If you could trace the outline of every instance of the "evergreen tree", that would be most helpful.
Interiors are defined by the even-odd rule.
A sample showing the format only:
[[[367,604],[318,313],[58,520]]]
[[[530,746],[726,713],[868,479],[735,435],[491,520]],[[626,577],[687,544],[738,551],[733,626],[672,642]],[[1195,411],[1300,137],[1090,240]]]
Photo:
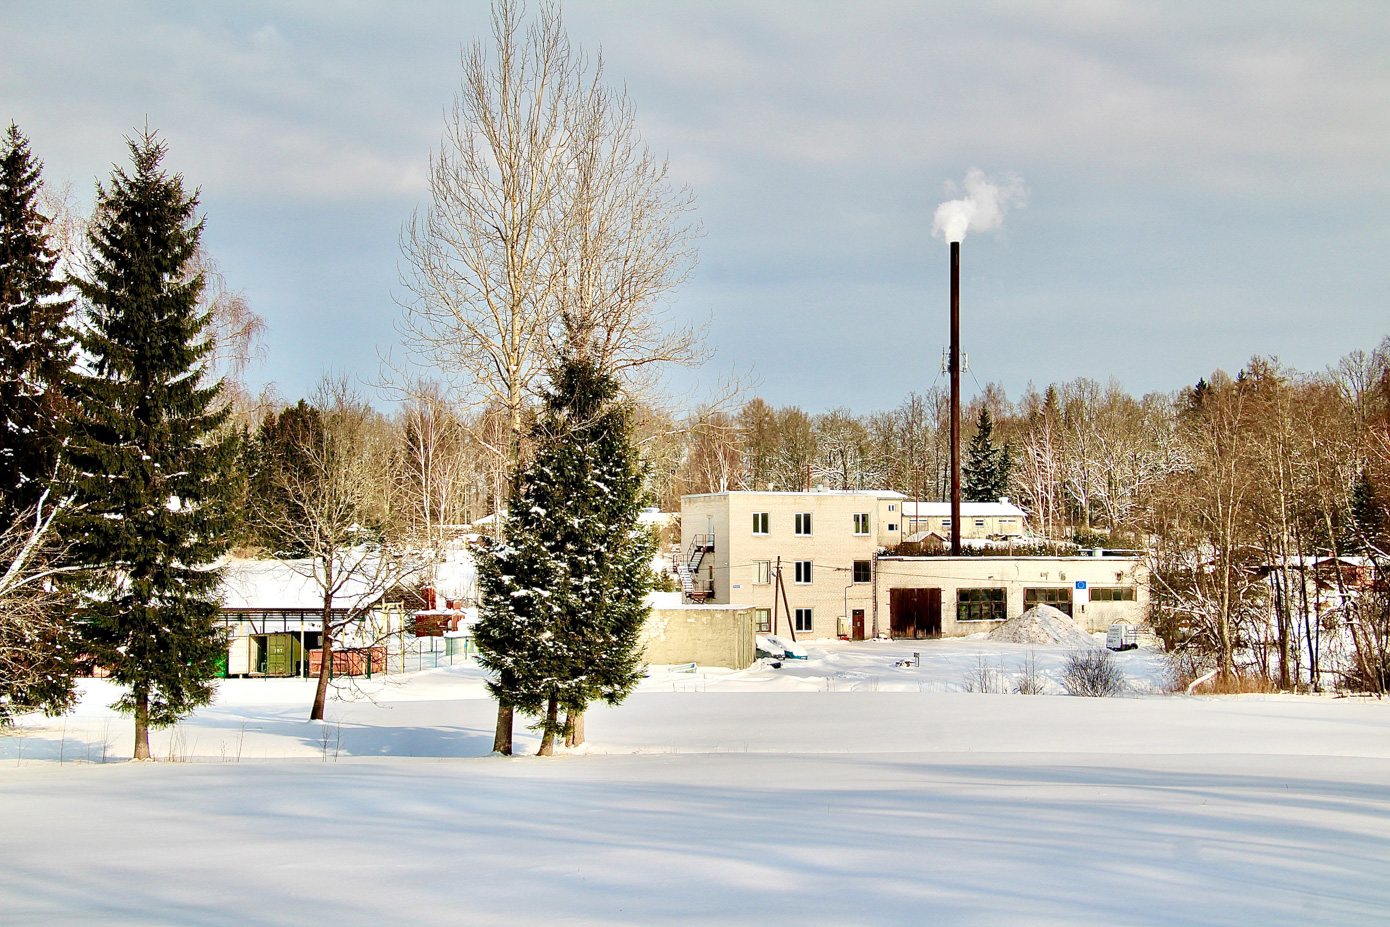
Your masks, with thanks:
[[[53,523],[66,502],[65,490],[55,484],[66,415],[65,393],[71,364],[72,336],[67,322],[73,303],[57,273],[58,253],[50,245],[49,219],[40,212],[41,164],[31,155],[27,140],[13,123],[0,140],[0,725],[15,713],[37,709],[57,714],[73,703],[72,660],[75,650],[70,618],[71,599],[49,581],[51,572],[65,568],[58,554],[62,546]]]
[[[1350,501],[1351,527],[1353,532],[1352,547],[1368,552],[1373,548],[1385,549],[1387,521],[1386,514],[1387,508],[1377,496],[1376,488],[1367,470],[1363,469],[1353,486]]]
[[[995,502],[1007,494],[1009,473],[1012,463],[1007,446],[995,446],[992,435],[993,428],[992,420],[987,407],[982,407],[975,433],[967,450],[967,458],[963,466],[963,482],[962,493],[965,501],[976,502]]]
[[[64,423],[64,393],[71,365],[72,337],[67,321],[74,300],[64,297],[66,286],[55,273],[59,255],[49,246],[49,220],[38,210],[41,164],[30,153],[28,141],[13,123],[0,141],[0,528],[9,528],[20,514],[35,506],[53,480]]]
[[[189,270],[204,225],[196,216],[197,195],[185,193],[182,177],[160,169],[167,147],[148,132],[129,144],[134,170],[114,169],[109,187],[98,186],[96,216],[88,232],[92,253],[91,275],[76,283],[84,301],[79,340],[87,361],[75,379],[80,408],[72,426],[71,455],[81,509],[73,521],[73,550],[87,567],[82,625],[89,651],[128,692],[115,707],[135,715],[135,758],[149,758],[148,727],[166,725],[211,700],[217,661],[225,645],[215,626],[220,571],[210,568],[227,549],[232,523],[236,441],[223,427],[228,413],[218,403],[221,383],[203,383],[209,347],[207,314],[197,308],[203,277]]]
[[[479,556],[479,585],[483,595],[482,619],[475,631],[483,664],[496,674],[489,684],[501,704],[541,717],[542,754],[551,752],[554,737],[565,733],[591,702],[601,699],[615,705],[629,693],[642,674],[638,636],[649,611],[644,599],[652,584],[653,537],[638,521],[645,473],[632,442],[628,410],[620,400],[617,382],[590,359],[570,356],[555,369],[542,413],[530,431],[535,450],[533,460],[518,472],[510,498],[503,540],[486,545]],[[560,710],[571,719],[562,724]]]

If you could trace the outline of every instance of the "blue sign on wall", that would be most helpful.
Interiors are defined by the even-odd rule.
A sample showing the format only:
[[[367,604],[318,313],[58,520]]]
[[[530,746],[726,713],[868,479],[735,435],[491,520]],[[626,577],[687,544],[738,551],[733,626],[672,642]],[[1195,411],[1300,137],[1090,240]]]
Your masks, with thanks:
[[[1087,589],[1087,581],[1075,581],[1075,589],[1079,590],[1083,590]]]

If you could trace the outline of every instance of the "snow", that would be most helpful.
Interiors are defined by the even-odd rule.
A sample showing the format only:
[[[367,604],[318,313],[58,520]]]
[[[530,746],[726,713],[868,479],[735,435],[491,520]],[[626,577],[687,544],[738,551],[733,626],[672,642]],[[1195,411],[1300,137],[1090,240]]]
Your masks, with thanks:
[[[809,660],[733,671],[672,672],[656,666],[624,705],[589,712],[586,749],[552,759],[487,757],[495,711],[476,665],[361,682],[355,700],[332,702],[327,724],[303,721],[313,692],[308,680],[227,680],[215,704],[153,741],[154,753],[191,762],[99,763],[103,741],[109,757],[129,754],[130,721],[105,709],[119,691],[105,680],[84,681],[82,704],[67,720],[26,718],[18,735],[0,739],[0,857],[6,861],[0,901],[6,924],[586,924],[1376,924],[1390,904],[1390,702],[1303,696],[1081,698],[966,693],[964,678],[982,664],[1012,676],[1031,655],[1053,694],[1068,646],[1007,644],[977,637],[950,641],[804,643]],[[1163,654],[1143,649],[1115,655],[1136,694],[1164,688]],[[517,749],[533,753],[537,738],[522,730]]]
[[[1092,649],[1097,645],[1091,634],[1085,630],[1070,616],[1053,606],[1043,604],[1032,607],[1021,614],[1002,623],[987,635],[988,640],[1024,644],[1060,644],[1082,649]]]

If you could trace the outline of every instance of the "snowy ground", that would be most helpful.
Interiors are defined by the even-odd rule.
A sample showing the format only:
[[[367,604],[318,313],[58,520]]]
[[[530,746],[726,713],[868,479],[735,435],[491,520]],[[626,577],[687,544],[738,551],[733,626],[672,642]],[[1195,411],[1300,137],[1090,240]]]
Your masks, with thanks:
[[[1136,697],[1104,699],[967,693],[964,683],[987,668],[1007,689],[1027,659],[1029,647],[970,641],[810,645],[811,660],[738,672],[654,673],[623,706],[590,713],[586,756],[488,758],[494,710],[476,669],[463,667],[368,682],[357,701],[333,703],[329,724],[306,723],[311,686],[300,680],[228,681],[214,706],[154,740],[155,753],[190,763],[100,763],[129,754],[130,721],[105,710],[114,690],[93,681],[78,712],[66,720],[27,719],[19,734],[0,741],[0,921],[9,924],[501,924],[505,923],[1046,924],[1381,924],[1390,908],[1390,703],[1307,697],[1186,698],[1162,695],[1162,656],[1143,651],[1120,655]],[[1065,650],[1031,648],[1054,693]],[[917,650],[922,666],[895,666]],[[518,738],[518,750],[535,749],[529,732]]]

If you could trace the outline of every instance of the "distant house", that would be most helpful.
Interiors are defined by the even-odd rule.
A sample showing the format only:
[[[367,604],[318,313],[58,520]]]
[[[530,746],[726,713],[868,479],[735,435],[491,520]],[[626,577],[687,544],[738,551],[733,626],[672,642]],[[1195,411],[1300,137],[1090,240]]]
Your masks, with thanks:
[[[961,538],[975,539],[1020,537],[1026,533],[1026,513],[1005,498],[997,502],[965,502],[961,504]],[[922,502],[904,501],[902,507],[907,540],[920,540],[917,536],[932,533],[944,538],[950,538],[952,531],[950,502]]]
[[[228,649],[224,676],[277,676],[310,675],[313,653],[322,649],[323,598],[319,586],[314,580],[312,560],[261,560],[233,559],[225,567],[221,589],[222,600],[221,621],[228,634]],[[362,584],[349,582],[333,603],[332,612],[337,619],[345,618],[351,610],[366,608],[363,625],[400,620],[399,607],[388,606],[383,595],[369,595]]]

